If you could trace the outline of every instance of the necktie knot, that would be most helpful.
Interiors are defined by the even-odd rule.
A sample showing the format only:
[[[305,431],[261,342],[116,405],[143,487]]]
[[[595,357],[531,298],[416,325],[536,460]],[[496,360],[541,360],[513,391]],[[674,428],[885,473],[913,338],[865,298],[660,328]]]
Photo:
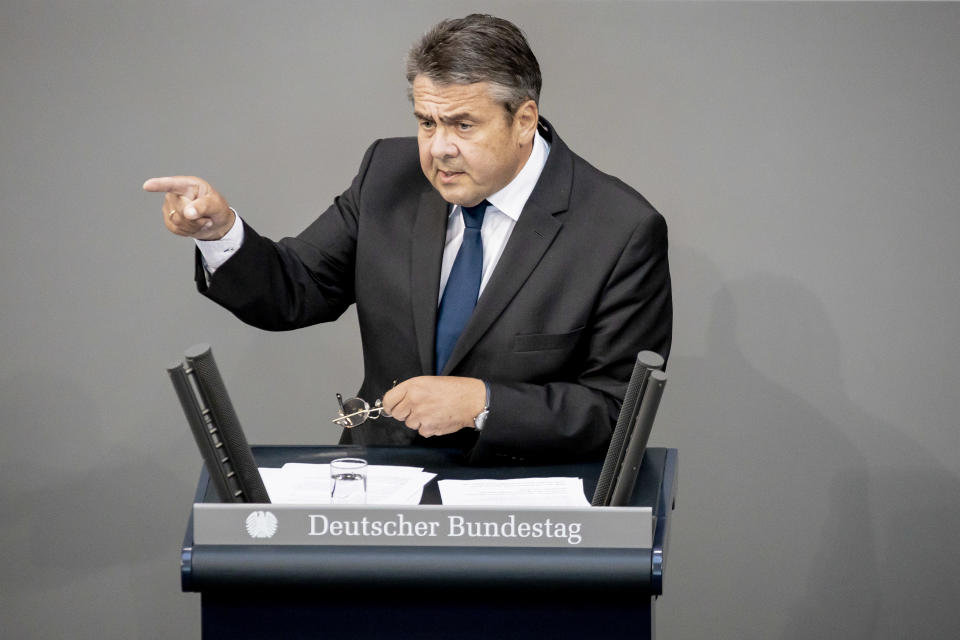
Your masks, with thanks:
[[[463,220],[466,228],[477,229],[481,228],[486,209],[489,204],[486,200],[484,200],[477,205],[470,207],[461,206]]]

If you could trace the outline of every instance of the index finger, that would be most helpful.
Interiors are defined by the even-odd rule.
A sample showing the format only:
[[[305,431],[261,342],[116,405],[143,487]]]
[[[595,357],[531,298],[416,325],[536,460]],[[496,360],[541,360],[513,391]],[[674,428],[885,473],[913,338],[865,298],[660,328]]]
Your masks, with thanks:
[[[161,177],[148,179],[143,185],[144,190],[150,192],[168,192],[183,196],[189,199],[195,199],[199,192],[201,185],[196,179],[184,176],[175,176],[171,177]]]

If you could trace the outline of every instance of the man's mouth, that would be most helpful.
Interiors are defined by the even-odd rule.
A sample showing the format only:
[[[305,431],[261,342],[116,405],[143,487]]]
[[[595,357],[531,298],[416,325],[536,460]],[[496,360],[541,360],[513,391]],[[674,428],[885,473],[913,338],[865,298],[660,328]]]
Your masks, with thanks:
[[[465,172],[459,171],[450,171],[438,170],[437,174],[441,182],[444,183],[451,182],[464,173]]]

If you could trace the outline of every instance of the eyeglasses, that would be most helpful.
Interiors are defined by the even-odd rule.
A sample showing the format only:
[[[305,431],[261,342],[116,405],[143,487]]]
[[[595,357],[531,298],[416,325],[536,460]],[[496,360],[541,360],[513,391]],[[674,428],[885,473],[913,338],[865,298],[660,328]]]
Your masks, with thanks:
[[[336,393],[336,398],[339,406],[338,417],[332,419],[333,423],[345,428],[352,428],[361,425],[369,419],[377,419],[382,416],[391,417],[382,406],[382,399],[377,399],[372,408],[366,400],[358,397],[353,397],[344,401],[340,393]],[[391,388],[396,386],[397,382],[395,379]]]

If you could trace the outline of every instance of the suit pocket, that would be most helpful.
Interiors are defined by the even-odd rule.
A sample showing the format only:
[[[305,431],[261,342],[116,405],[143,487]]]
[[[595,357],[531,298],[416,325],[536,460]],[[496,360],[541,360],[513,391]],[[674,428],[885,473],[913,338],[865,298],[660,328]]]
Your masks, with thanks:
[[[576,343],[585,327],[580,327],[568,333],[556,334],[524,334],[515,336],[514,347],[514,352],[521,352],[542,351],[562,349],[567,350],[571,349]]]

